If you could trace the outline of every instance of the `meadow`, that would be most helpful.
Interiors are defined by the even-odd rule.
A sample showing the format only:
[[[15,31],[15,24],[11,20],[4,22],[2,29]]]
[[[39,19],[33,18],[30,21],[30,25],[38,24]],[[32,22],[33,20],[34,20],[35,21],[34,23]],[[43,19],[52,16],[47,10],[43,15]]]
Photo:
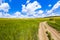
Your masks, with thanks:
[[[38,32],[39,24],[40,22],[48,20],[48,19],[46,18],[42,19],[44,18],[39,18],[33,19],[35,18],[29,19],[22,19],[16,18],[18,19],[14,18],[0,18],[0,40],[38,40]]]
[[[53,20],[48,21],[48,24],[52,27],[56,29],[56,30],[60,32],[60,17],[54,17],[52,18]]]
[[[23,19],[17,18],[0,18],[0,40],[38,40],[38,35],[39,23],[42,22],[47,21],[49,25],[59,31],[60,31],[60,17],[53,17],[51,18],[29,18],[25,19],[21,18]],[[51,21],[51,19],[52,19],[52,20]]]

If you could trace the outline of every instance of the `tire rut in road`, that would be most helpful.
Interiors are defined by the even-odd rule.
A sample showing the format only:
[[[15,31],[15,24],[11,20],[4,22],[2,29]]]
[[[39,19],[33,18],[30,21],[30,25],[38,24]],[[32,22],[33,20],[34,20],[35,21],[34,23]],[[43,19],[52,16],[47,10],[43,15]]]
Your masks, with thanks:
[[[46,34],[46,30],[47,31],[50,33],[53,40],[60,40],[60,37],[57,31],[53,28],[48,25],[47,22],[41,22],[39,25],[39,29],[38,34],[39,40],[48,40],[50,39],[46,36],[49,34]]]

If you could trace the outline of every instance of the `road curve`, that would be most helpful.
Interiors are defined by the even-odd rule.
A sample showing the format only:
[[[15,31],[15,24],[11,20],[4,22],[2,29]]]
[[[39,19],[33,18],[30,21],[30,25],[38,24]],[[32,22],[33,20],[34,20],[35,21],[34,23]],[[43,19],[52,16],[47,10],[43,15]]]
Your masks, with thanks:
[[[39,29],[38,34],[39,40],[48,40],[48,39],[45,28],[43,24],[43,22],[39,24]]]
[[[41,22],[39,25],[39,29],[38,34],[39,40],[49,40],[47,36],[46,31],[50,32],[52,39],[56,40],[60,40],[60,36],[58,32],[53,28],[46,23],[48,22]]]

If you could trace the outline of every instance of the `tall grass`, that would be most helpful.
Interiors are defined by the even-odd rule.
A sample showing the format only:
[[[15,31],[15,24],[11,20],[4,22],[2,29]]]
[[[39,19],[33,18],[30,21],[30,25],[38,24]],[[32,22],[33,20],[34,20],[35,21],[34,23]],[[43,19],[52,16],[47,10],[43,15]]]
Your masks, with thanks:
[[[33,19],[31,20],[18,19],[0,19],[0,40],[37,40],[37,34],[38,26],[39,22],[38,21]]]
[[[48,24],[57,30],[60,31],[60,18],[54,18],[54,20],[52,21],[48,21]]]
[[[45,20],[49,20],[47,19],[41,19],[43,18],[39,19],[41,18],[33,19],[19,19],[11,18],[13,19],[5,18],[0,18],[0,40],[38,40],[38,36],[36,35],[38,35],[38,31],[39,23]]]
[[[31,19],[22,19],[10,18],[0,18],[0,40],[38,40],[38,35],[37,37],[38,33],[39,23],[43,21],[49,20],[46,18],[39,18],[33,19],[35,18]]]

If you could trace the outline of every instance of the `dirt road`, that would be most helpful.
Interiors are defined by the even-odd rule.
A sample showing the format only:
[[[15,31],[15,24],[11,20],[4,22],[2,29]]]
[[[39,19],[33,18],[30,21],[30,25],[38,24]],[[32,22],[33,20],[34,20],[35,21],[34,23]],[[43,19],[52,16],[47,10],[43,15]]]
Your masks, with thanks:
[[[41,22],[39,25],[39,29],[38,34],[39,40],[50,40],[48,36],[46,35],[49,35],[45,32],[47,31],[51,34],[50,37],[51,35],[51,40],[60,40],[60,36],[58,32],[53,28],[48,25],[47,22]]]

